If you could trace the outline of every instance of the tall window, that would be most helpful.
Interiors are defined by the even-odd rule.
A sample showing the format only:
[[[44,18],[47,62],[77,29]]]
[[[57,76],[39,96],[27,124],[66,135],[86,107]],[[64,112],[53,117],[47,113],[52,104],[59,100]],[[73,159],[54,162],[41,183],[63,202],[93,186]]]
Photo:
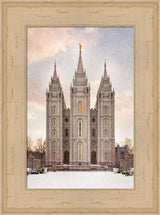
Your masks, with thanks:
[[[54,128],[53,133],[53,138],[56,138],[56,130]]]
[[[108,155],[106,151],[104,154],[104,160],[107,161],[108,159]]]
[[[95,118],[93,116],[92,120],[93,124],[95,122]]]
[[[56,125],[56,120],[57,119],[53,118],[53,122],[52,123],[54,128]]]
[[[56,160],[56,156],[57,157],[55,152],[53,152],[53,160]]]
[[[92,129],[92,135],[94,138],[95,134],[95,129]]]
[[[82,114],[82,101],[79,101],[78,104],[78,114]]]
[[[82,120],[78,120],[78,137],[82,137]]]
[[[121,159],[124,159],[124,152],[121,152]]]
[[[56,106],[53,106],[52,109],[53,114],[56,114]]]
[[[82,143],[78,143],[78,161],[82,161]]]
[[[109,125],[109,119],[106,118],[104,121],[105,127],[108,127]]]
[[[57,148],[56,147],[56,142],[53,142],[53,149]]]
[[[110,148],[110,143],[106,141],[104,145],[106,150],[109,150]]]
[[[110,107],[106,106],[104,108],[104,113],[105,115],[109,115],[109,108]]]
[[[69,134],[69,133],[68,129],[65,129],[65,136],[68,136]]]
[[[109,131],[106,129],[104,133],[105,133],[105,138],[109,138]]]

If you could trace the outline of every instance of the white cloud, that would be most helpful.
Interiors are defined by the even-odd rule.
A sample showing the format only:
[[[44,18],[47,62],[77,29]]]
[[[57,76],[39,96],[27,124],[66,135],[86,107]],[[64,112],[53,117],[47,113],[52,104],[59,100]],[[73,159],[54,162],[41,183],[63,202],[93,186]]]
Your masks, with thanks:
[[[90,104],[91,108],[94,108],[96,103],[96,97],[100,82],[99,80],[95,80],[94,82],[90,82],[91,92],[90,100]]]
[[[80,42],[84,45],[94,46],[96,44],[98,37],[98,31],[96,28],[84,29],[79,29],[79,30],[72,28],[28,28],[28,63],[29,65],[34,62],[39,61],[45,58],[52,57],[56,55],[61,52],[66,52],[68,47],[71,45],[78,45]]]
[[[115,94],[116,96],[115,100],[116,104],[116,114],[122,116],[133,115],[133,92],[130,90],[125,90],[127,91],[119,92],[118,92]]]
[[[31,120],[36,120],[36,118],[33,112],[32,112],[28,110],[28,119]]]
[[[28,104],[32,104],[36,109],[45,110],[45,88],[41,79],[37,77],[35,77],[29,81],[28,86]]]

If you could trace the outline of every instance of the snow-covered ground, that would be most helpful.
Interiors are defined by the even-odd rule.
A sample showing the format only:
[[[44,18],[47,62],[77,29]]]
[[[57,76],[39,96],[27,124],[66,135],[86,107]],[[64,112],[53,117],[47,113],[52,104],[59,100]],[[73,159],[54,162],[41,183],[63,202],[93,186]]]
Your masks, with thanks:
[[[31,189],[46,188],[59,188],[100,188],[119,189],[133,189],[134,187],[134,176],[127,176],[120,174],[111,172],[103,171],[89,171],[91,172],[83,171],[61,171],[59,172],[49,172],[46,174],[40,174],[36,175],[32,174],[27,176],[27,188]]]

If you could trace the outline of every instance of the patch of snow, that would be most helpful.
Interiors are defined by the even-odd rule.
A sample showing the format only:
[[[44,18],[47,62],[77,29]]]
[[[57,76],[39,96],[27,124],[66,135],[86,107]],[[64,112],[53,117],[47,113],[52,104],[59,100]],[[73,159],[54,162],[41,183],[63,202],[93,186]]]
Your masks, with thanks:
[[[27,188],[30,189],[52,189],[50,188],[59,189],[64,188],[71,189],[71,188],[75,189],[79,188],[94,189],[105,189],[103,188],[110,189],[133,189],[134,187],[134,176],[126,176],[121,174],[105,171],[89,171],[91,172],[85,171],[59,171],[55,172],[47,172],[47,174],[32,174],[27,176]]]

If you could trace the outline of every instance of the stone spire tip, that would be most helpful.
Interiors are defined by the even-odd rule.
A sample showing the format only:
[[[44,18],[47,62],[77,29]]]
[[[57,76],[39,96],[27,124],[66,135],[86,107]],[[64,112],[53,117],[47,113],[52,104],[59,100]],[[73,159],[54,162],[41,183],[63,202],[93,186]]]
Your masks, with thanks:
[[[53,78],[54,80],[58,78],[57,75],[56,66],[56,62],[55,60],[54,67],[54,73]]]

